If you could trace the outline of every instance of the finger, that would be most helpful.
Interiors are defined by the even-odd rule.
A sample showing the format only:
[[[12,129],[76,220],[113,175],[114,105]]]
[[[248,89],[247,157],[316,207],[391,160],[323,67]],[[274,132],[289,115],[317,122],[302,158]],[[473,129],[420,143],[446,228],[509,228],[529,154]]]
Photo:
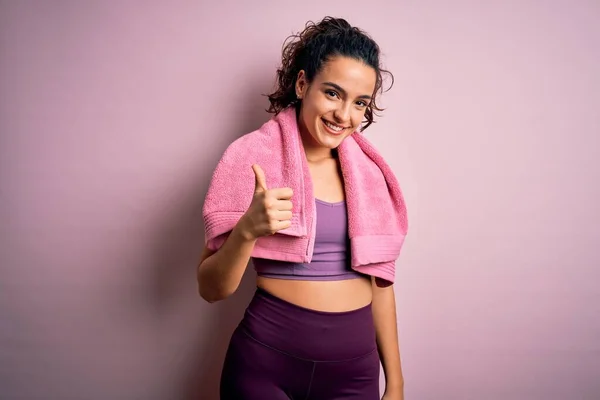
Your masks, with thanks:
[[[274,196],[276,199],[283,200],[288,200],[292,198],[293,194],[293,190],[290,188],[275,188],[270,191],[270,194]]]
[[[255,193],[260,192],[264,192],[268,190],[267,188],[266,179],[264,172],[261,167],[257,164],[253,164],[252,167],[255,177]]]
[[[283,221],[278,221],[275,225],[275,231],[278,231],[289,228],[291,225],[291,221],[289,220],[285,220]]]
[[[290,211],[276,211],[271,214],[271,217],[276,220],[281,221],[291,220],[292,216],[292,212]]]
[[[275,203],[273,208],[280,211],[292,211],[293,209],[293,205],[292,201],[288,200],[277,200]]]

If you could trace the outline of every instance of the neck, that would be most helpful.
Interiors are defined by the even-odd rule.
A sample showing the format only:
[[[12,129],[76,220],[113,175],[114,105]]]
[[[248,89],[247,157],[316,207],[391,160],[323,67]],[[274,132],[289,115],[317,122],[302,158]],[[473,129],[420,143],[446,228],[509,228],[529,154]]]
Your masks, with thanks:
[[[329,159],[333,158],[333,151],[328,148],[320,146],[314,144],[314,141],[305,138],[304,134],[302,140],[305,153],[308,162],[317,162],[321,161],[325,159]]]

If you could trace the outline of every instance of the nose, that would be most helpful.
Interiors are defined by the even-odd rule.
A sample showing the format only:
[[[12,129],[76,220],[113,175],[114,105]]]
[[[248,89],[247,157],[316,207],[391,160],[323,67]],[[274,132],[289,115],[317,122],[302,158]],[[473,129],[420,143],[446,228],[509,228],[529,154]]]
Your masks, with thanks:
[[[336,123],[346,126],[347,125],[349,125],[350,117],[350,110],[351,104],[348,104],[345,102],[339,106],[334,112],[334,118],[336,119]]]

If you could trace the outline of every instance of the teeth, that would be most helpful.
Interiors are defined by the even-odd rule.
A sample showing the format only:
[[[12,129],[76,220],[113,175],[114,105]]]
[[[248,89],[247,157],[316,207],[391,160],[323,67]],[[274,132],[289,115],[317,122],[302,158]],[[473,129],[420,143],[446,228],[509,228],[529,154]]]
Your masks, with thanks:
[[[344,128],[337,126],[332,124],[327,121],[324,121],[324,122],[327,126],[333,130],[338,132],[343,130]]]

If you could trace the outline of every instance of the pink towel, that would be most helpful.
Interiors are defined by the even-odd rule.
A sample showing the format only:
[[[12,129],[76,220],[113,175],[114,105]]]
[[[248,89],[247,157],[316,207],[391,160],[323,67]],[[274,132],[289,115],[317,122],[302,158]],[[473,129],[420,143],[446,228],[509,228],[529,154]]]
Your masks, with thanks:
[[[316,221],[316,207],[309,170],[298,129],[295,110],[291,107],[281,112],[258,129],[239,138],[226,149],[214,172],[204,204],[203,211],[206,245],[213,250],[217,250],[249,206],[254,193],[255,179],[252,164],[259,164],[265,173],[268,188],[289,187],[294,191],[292,226],[273,235],[257,239],[252,256],[283,261],[307,263],[311,261],[314,244]],[[345,187],[349,226],[351,265],[356,271],[377,277],[393,284],[395,276],[395,262],[399,255],[407,230],[407,212],[400,187],[392,171],[380,155],[361,133],[355,132],[344,140],[338,150]]]

